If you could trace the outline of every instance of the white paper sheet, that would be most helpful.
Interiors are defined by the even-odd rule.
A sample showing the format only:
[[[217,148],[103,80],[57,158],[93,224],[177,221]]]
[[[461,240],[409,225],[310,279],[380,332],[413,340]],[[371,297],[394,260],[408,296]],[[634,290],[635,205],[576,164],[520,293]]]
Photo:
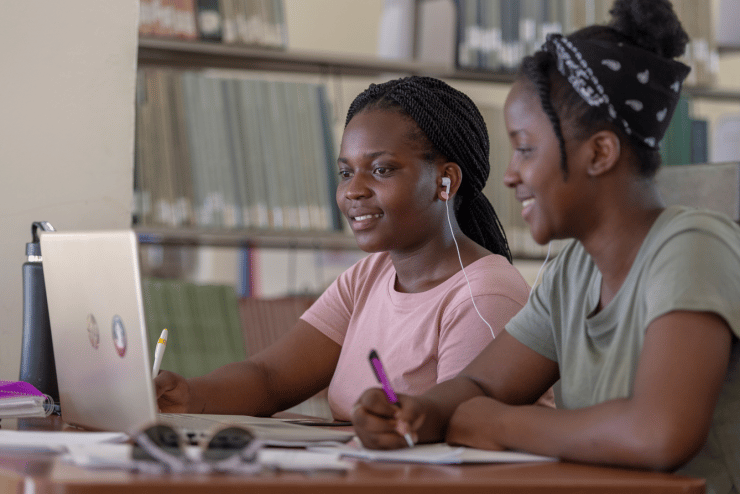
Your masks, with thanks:
[[[0,450],[47,452],[65,452],[70,445],[79,445],[103,443],[119,443],[128,440],[128,436],[124,433],[110,432],[87,432],[81,431],[77,432],[55,431],[30,431],[0,430]]]
[[[395,450],[371,450],[358,445],[355,439],[351,443],[333,448],[324,448],[318,447],[309,449],[316,451],[338,451],[342,456],[375,461],[420,463],[435,464],[493,463],[537,462],[552,461],[557,461],[556,458],[515,451],[493,451],[462,447],[455,447],[442,443],[418,445],[412,448],[406,448]]]

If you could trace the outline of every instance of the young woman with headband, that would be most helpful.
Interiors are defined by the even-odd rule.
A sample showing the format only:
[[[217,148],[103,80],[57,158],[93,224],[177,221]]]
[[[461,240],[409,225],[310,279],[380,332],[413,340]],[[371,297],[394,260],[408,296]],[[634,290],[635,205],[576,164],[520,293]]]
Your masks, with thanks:
[[[740,479],[740,228],[728,218],[718,213],[662,204],[653,178],[660,163],[658,147],[675,108],[688,67],[673,59],[681,55],[688,40],[668,0],[617,0],[610,25],[586,27],[568,36],[551,35],[540,52],[526,58],[505,103],[506,124],[514,152],[504,179],[522,203],[522,213],[535,240],[542,245],[553,239],[573,238],[548,268],[525,308],[508,323],[503,331],[458,377],[438,385],[419,397],[399,395],[400,409],[389,408],[380,389],[367,390],[360,399],[352,420],[364,445],[375,448],[404,447],[403,434],[422,442],[444,441],[486,449],[517,449],[579,462],[677,471],[707,478],[708,493],[738,492]],[[558,382],[555,410],[529,406],[544,390]]]
[[[372,253],[341,275],[281,340],[248,360],[224,366],[205,376],[189,379],[164,371],[155,379],[161,411],[258,415],[267,416],[295,405],[327,387],[332,416],[343,421],[350,418],[353,404],[364,390],[377,384],[367,357],[372,349],[378,349],[394,388],[402,393],[423,392],[438,382],[453,377],[483,349],[527,300],[528,286],[518,271],[513,267],[507,241],[494,210],[482,192],[489,173],[489,141],[484,121],[470,98],[439,80],[423,77],[410,77],[372,85],[356,98],[349,109],[338,158],[339,183],[336,198],[351,227],[360,249]]]

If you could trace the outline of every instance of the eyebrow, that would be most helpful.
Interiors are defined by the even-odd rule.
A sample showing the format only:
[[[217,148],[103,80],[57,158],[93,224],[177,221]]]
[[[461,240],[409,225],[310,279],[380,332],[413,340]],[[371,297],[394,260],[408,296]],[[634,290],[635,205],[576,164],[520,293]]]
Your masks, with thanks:
[[[375,152],[367,153],[363,155],[364,160],[365,159],[374,159],[380,156],[384,155],[388,155],[393,156],[393,153],[392,153],[388,151],[377,151]],[[337,160],[337,161],[341,163],[348,164],[348,159],[341,156],[339,156]]]

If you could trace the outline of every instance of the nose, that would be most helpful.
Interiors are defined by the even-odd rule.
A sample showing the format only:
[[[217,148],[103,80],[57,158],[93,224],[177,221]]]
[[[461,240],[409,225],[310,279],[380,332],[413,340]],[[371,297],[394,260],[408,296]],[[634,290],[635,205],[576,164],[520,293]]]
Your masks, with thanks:
[[[367,185],[366,179],[364,178],[362,173],[357,173],[348,180],[343,183],[345,199],[346,198],[350,200],[355,200],[368,197],[372,194],[371,190]]]
[[[514,188],[521,183],[521,178],[518,171],[518,167],[515,162],[516,161],[515,157],[512,157],[508,165],[503,178],[504,183],[507,187]]]

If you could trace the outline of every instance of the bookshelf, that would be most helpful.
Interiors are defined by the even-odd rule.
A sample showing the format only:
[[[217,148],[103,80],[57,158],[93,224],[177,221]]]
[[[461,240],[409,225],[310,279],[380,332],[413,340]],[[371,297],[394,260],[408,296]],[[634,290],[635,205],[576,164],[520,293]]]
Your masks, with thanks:
[[[220,43],[140,36],[138,50],[139,67],[183,69],[236,69],[240,70],[316,74],[336,77],[351,76],[364,77],[391,76],[388,74],[406,74],[425,75],[455,81],[466,81],[505,85],[513,83],[516,74],[510,72],[458,69],[441,64],[415,61],[386,60],[368,56],[344,56],[333,54],[259,47],[231,45]],[[135,228],[143,242],[167,245],[204,245],[220,247],[292,248],[349,250],[358,248],[349,232],[304,231],[251,229],[217,229],[211,228],[142,226]],[[740,91],[724,90],[703,86],[685,86],[684,91],[690,97],[713,101],[740,103]],[[521,258],[538,258],[525,250],[515,254]]]
[[[444,64],[414,61],[386,60],[368,56],[345,56],[326,53],[313,53],[305,51],[272,49],[246,46],[236,46],[210,42],[204,42],[141,36],[139,40],[138,59],[140,66],[198,69],[214,68],[297,73],[307,73],[338,76],[378,76],[392,74],[424,75],[449,80],[510,84],[515,80],[516,74],[511,72],[453,68]],[[740,101],[740,91],[725,90],[704,86],[685,86],[683,91],[692,96],[717,100]],[[719,46],[719,54],[740,54],[740,47],[729,47]]]

